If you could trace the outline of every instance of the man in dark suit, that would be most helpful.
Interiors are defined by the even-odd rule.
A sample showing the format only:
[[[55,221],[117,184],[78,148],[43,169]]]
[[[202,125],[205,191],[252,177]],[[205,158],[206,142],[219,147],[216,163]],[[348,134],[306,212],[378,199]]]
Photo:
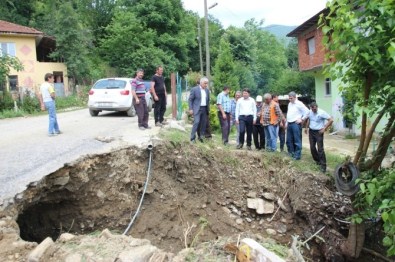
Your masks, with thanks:
[[[207,124],[207,116],[209,111],[210,93],[208,89],[207,89],[209,81],[206,77],[200,78],[200,84],[192,89],[190,92],[189,101],[189,112],[194,118],[194,123],[192,129],[190,141],[195,142],[196,140],[196,133],[199,127],[199,123],[201,128],[200,133],[201,137],[197,138],[202,142],[205,135],[206,128]]]

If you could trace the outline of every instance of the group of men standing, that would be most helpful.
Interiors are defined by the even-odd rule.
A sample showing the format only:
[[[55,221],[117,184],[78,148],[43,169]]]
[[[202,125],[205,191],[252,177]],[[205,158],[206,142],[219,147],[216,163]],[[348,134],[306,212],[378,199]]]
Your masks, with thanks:
[[[223,91],[218,94],[216,103],[218,111],[218,118],[220,123],[222,136],[222,142],[228,146],[231,127],[235,125],[237,132],[236,139],[237,145],[236,149],[242,149],[245,143],[247,150],[252,150],[252,137],[254,140],[254,145],[257,150],[265,150],[271,152],[277,151],[277,140],[280,139],[280,150],[283,151],[286,137],[286,143],[289,156],[296,160],[301,160],[302,144],[302,127],[306,126],[305,132],[309,135],[310,148],[313,159],[320,167],[322,172],[326,172],[326,160],[323,141],[325,131],[331,126],[333,120],[325,111],[318,109],[318,105],[314,101],[310,106],[309,110],[302,102],[298,100],[295,92],[289,92],[289,101],[286,115],[281,111],[277,95],[267,93],[262,96],[257,96],[255,101],[250,95],[250,90],[246,87],[242,92],[237,91],[233,99],[230,98],[230,87],[224,86]],[[201,78],[198,86],[194,87],[191,91],[189,99],[189,104],[190,114],[194,116],[194,122],[190,138],[192,142],[196,142],[196,133],[201,134],[198,138],[202,143],[205,133],[209,114],[210,94],[208,87],[209,82],[207,77]]]

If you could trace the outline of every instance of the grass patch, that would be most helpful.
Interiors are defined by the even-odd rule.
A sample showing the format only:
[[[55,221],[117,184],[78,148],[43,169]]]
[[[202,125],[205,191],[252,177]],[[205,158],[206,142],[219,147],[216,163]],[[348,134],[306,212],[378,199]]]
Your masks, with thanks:
[[[23,117],[29,114],[26,113],[22,110],[20,110],[16,111],[12,109],[10,110],[2,110],[0,113],[0,119],[12,118],[19,117]]]

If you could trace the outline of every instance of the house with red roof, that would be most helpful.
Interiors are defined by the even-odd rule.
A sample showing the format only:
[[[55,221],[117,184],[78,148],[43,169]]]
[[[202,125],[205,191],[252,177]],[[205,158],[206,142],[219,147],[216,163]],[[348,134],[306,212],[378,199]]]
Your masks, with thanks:
[[[55,88],[57,95],[62,96],[67,94],[68,89],[67,66],[61,61],[55,61],[49,56],[56,47],[56,42],[54,38],[46,35],[42,32],[30,27],[23,26],[6,21],[0,19],[0,55],[6,54],[18,58],[24,66],[24,70],[19,72],[12,69],[6,82],[0,84],[0,91],[22,92],[25,90],[36,92],[43,81],[45,73],[53,73],[55,77]]]

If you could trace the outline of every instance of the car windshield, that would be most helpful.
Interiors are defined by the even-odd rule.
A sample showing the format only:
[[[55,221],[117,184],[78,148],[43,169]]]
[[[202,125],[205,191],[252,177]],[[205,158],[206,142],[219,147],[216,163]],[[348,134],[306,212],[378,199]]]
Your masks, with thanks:
[[[109,79],[105,79],[97,82],[93,87],[93,89],[124,89],[126,85],[127,82],[124,80]]]

